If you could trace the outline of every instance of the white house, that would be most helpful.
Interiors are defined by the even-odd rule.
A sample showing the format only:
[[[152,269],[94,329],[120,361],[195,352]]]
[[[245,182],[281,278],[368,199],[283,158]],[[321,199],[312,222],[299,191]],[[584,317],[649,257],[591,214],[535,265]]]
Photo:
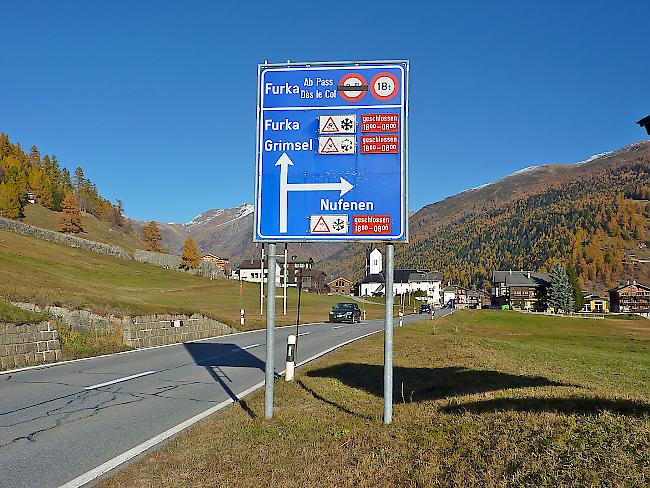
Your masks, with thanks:
[[[443,290],[442,292],[443,304],[447,304],[450,300],[455,300],[456,298],[456,288],[452,286],[446,286]]]
[[[428,270],[406,269],[394,269],[393,288],[393,295],[412,294],[419,291],[425,292],[428,301],[436,303],[440,303],[441,298],[440,289],[442,278],[441,276]],[[360,284],[359,291],[360,296],[385,295],[385,277],[383,273],[383,258],[381,252],[376,248],[366,256],[366,275]]]
[[[251,260],[245,260],[240,263],[237,269],[234,270],[232,274],[233,278],[255,283],[260,283],[263,275],[264,283],[268,283],[268,261],[264,260],[264,267],[262,270],[260,258]],[[312,270],[314,262],[312,258],[306,259],[298,259],[297,256],[292,256],[288,258],[287,277],[287,286],[292,287],[297,287],[297,276],[300,269],[308,270]],[[278,256],[276,260],[276,285],[280,286],[283,284],[284,270],[284,256]]]

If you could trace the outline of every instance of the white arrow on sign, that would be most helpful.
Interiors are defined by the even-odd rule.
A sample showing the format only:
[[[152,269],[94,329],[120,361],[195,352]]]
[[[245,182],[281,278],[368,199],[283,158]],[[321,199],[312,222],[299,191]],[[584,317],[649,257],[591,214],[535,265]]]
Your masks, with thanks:
[[[342,177],[340,177],[340,182],[336,183],[288,183],[288,167],[293,165],[292,161],[286,153],[283,153],[278,160],[275,165],[280,167],[280,233],[287,233],[287,215],[288,205],[287,203],[288,191],[339,191],[341,197],[355,187]]]

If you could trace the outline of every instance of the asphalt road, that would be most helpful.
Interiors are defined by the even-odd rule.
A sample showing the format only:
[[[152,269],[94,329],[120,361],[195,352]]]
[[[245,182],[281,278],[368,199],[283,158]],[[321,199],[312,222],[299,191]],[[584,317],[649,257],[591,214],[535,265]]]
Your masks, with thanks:
[[[97,358],[4,374],[0,374],[0,487],[59,487],[192,418],[238,396],[263,382],[265,362],[265,330],[260,330],[212,339]],[[371,320],[356,324],[307,324],[300,327],[297,362],[302,361],[344,343],[383,329],[383,320]],[[278,375],[284,370],[287,336],[295,331],[295,327],[276,328],[275,343],[275,368]],[[424,319],[427,315],[405,316],[405,322]],[[446,310],[436,312],[436,316],[447,314]]]

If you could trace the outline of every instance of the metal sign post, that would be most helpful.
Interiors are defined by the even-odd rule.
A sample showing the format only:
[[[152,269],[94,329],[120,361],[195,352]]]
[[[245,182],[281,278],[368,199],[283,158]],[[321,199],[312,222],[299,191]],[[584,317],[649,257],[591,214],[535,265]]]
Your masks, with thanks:
[[[267,258],[268,262],[267,307],[266,349],[265,380],[265,417],[268,419],[272,418],[273,410],[273,402],[274,362],[274,342],[275,312],[276,304],[275,300],[276,290],[276,244],[270,243],[268,249],[268,254]]]
[[[385,325],[384,348],[384,414],[383,420],[386,425],[392,423],[393,373],[393,306],[394,302],[393,289],[394,261],[394,247],[391,243],[386,246],[387,260],[385,282]]]
[[[386,242],[389,246],[390,263],[387,270],[391,284],[387,280],[386,309],[387,353],[386,374],[392,385],[392,311],[393,241],[408,241],[407,163],[408,159],[408,61],[372,61],[368,62],[347,62],[260,64],[258,68],[254,241],[270,243],[268,254],[267,328],[271,330],[274,324],[276,243],[302,242]],[[269,364],[273,364],[272,347],[267,341],[267,377],[265,411],[268,418],[272,415],[272,378],[269,374]],[[392,420],[392,386],[386,402],[385,422]],[[287,254],[285,254],[285,288],[287,283]]]

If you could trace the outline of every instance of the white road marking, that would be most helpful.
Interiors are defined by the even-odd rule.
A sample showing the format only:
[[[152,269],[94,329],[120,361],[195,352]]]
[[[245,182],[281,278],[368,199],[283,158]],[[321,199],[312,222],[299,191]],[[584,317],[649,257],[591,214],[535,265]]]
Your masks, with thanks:
[[[299,333],[298,335],[299,337],[302,336],[310,334],[312,332],[302,332],[304,333]]]
[[[344,327],[342,326],[334,326],[336,327],[332,327],[332,329],[338,329]]]
[[[245,350],[260,346],[263,344],[254,344],[252,345],[246,346],[241,348],[241,350]],[[239,350],[239,348],[236,349]]]
[[[136,378],[156,373],[156,371],[147,371],[133,375],[102,383],[90,386],[84,388],[84,390],[90,390],[99,388],[104,386],[108,386],[114,384],[130,380]]]
[[[87,484],[146,451],[176,434],[177,434],[203,419],[233,403],[234,399],[230,398],[208,409],[125,452],[64,484],[59,488],[79,488]],[[303,365],[328,353],[343,346],[355,341],[383,331],[383,328],[378,330],[344,342],[315,355],[296,364],[296,367]],[[236,395],[238,401],[263,386],[265,382],[264,380]],[[284,375],[284,370],[279,373]]]
[[[78,488],[90,482],[151,448],[214,413],[233,403],[234,399],[230,398],[204,411],[152,438],[142,443],[114,458],[98,466],[61,486],[60,488]],[[241,399],[264,385],[264,380],[236,395],[237,399]]]

